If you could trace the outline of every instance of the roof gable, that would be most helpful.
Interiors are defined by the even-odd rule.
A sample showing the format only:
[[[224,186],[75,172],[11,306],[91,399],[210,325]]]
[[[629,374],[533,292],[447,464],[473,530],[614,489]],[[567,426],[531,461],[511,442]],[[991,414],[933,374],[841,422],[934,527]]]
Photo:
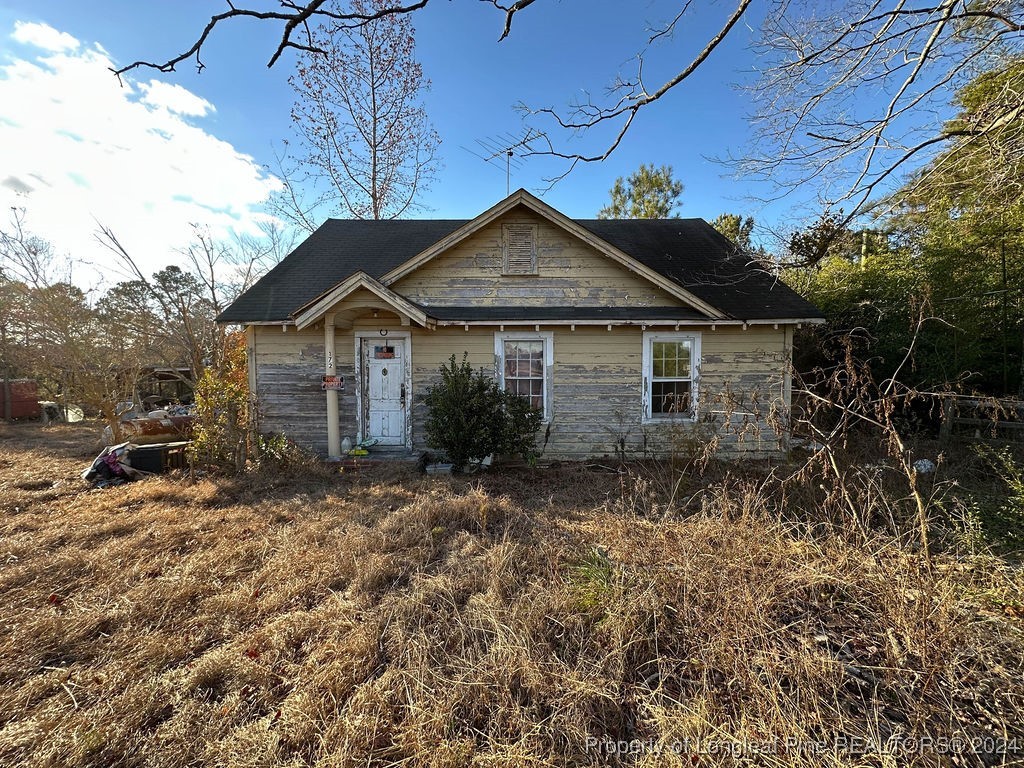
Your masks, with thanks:
[[[523,189],[519,189],[497,204],[406,261],[381,276],[381,282],[386,285],[392,285],[502,217],[518,206],[522,206],[578,238],[598,252],[671,294],[684,303],[710,317],[722,317],[723,313],[711,304],[687,290],[684,286],[664,276],[606,241],[546,204]]]
[[[392,290],[429,310],[442,306],[593,306],[641,307],[666,306],[696,312],[702,317],[708,317],[677,296],[605,255],[559,225],[523,206],[516,206],[390,284]],[[516,230],[529,232],[532,269],[526,273],[510,269],[505,259],[507,232]]]
[[[354,274],[331,289],[294,312],[293,317],[296,327],[300,330],[314,323],[334,306],[360,289],[364,289],[378,298],[401,316],[414,320],[422,325],[427,325],[427,317],[423,310],[392,291],[364,272],[360,271]]]

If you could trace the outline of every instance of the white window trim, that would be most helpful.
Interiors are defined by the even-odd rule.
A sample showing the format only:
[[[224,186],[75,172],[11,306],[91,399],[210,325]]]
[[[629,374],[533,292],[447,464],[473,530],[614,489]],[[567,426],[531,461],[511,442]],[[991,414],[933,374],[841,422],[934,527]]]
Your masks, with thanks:
[[[695,422],[699,412],[699,384],[701,361],[701,333],[693,330],[688,332],[643,332],[642,369],[642,423],[663,423],[669,421],[678,421]],[[653,374],[653,341],[679,341],[687,340],[692,343],[691,366],[691,412],[689,416],[677,414],[651,414],[651,398]]]
[[[504,370],[504,345],[506,341],[535,341],[540,340],[544,342],[544,402],[543,423],[550,422],[552,413],[553,371],[553,343],[554,333],[550,331],[529,332],[525,331],[512,331],[494,333],[495,365],[496,378],[502,390],[505,389]]]

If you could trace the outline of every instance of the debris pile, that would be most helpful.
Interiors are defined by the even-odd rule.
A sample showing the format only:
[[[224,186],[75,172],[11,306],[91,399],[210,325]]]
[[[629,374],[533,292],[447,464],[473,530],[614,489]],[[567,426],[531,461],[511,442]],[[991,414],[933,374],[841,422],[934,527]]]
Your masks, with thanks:
[[[125,442],[118,445],[105,447],[88,468],[81,474],[82,478],[97,488],[102,488],[120,485],[135,480],[141,479],[152,474],[138,469],[131,465],[130,454],[133,448],[138,447],[129,442]]]
[[[173,440],[187,440],[191,437],[195,421],[195,406],[177,405],[139,415],[132,411],[123,412],[120,418],[121,434],[136,445],[145,444],[163,443]],[[109,425],[104,427],[103,438],[107,444],[114,442],[114,435]]]
[[[175,442],[141,446],[131,442],[105,447],[92,463],[82,474],[82,478],[97,488],[111,487],[147,477],[174,469],[184,469],[187,465],[187,452],[188,441]]]

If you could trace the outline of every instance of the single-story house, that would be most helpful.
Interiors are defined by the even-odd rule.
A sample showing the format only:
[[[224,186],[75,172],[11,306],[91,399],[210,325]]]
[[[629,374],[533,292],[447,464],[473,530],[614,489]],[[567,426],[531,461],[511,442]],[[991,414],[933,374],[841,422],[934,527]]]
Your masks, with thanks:
[[[573,220],[521,189],[471,220],[329,220],[221,314],[218,321],[245,326],[251,391],[256,395],[260,431],[280,432],[324,456],[339,457],[344,439],[375,441],[375,450],[418,451],[425,449],[423,392],[439,379],[439,367],[453,355],[493,374],[503,387],[529,397],[545,416],[540,437],[545,458],[668,454],[674,445],[698,435],[717,437],[720,450],[761,456],[784,449],[791,392],[790,366],[794,327],[822,321],[821,312],[747,257],[702,219]]]

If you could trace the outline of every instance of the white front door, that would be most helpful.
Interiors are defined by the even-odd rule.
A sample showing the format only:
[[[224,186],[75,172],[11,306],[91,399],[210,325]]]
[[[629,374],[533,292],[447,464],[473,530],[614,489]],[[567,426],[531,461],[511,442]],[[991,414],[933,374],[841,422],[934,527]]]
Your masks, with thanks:
[[[362,338],[362,350],[364,374],[364,390],[367,404],[364,413],[364,437],[381,445],[406,445],[406,340],[402,338]]]

